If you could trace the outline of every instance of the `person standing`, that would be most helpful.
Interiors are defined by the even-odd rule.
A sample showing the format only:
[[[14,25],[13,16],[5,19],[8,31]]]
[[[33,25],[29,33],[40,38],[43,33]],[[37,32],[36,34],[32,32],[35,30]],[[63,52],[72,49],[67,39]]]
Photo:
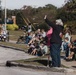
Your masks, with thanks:
[[[45,15],[44,19],[47,24],[53,28],[53,32],[50,40],[51,45],[50,48],[50,53],[52,60],[52,66],[50,63],[50,67],[60,67],[61,66],[60,53],[60,49],[62,42],[62,34],[64,27],[63,28],[63,23],[61,19],[57,19],[55,24],[50,21],[47,19],[47,15]]]
[[[29,23],[28,28],[28,33],[32,32],[32,27],[31,23]]]

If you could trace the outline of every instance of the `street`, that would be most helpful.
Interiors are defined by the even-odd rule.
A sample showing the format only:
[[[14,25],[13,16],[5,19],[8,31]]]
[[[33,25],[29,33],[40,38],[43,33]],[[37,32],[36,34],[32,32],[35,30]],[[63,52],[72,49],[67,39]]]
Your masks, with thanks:
[[[25,53],[26,52],[18,51],[13,49],[0,47],[0,65],[2,63],[6,63],[7,60],[15,60],[26,59],[34,57],[35,56],[31,56]]]

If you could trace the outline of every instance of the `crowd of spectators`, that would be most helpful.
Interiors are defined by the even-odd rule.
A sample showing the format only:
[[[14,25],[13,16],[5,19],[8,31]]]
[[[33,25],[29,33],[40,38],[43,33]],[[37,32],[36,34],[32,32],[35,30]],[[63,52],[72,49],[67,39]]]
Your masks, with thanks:
[[[21,43],[22,42],[27,45],[29,46],[28,53],[32,55],[43,56],[48,53],[49,48],[51,44],[50,45],[51,34],[53,33],[53,29],[51,26],[50,28],[46,33],[44,29],[40,30],[42,29],[37,29],[36,31],[32,31],[28,32],[24,31],[23,34],[24,35],[22,35],[18,38],[17,43]],[[67,60],[71,60],[74,59],[76,52],[76,43],[75,45],[76,41],[72,41],[71,33],[67,27],[65,31],[64,38],[62,40],[61,51],[64,52],[65,52],[65,56],[63,57]]]
[[[44,29],[40,30],[42,29],[37,29],[39,30],[28,32],[24,31],[23,34],[24,35],[22,35],[18,38],[17,43],[21,43],[23,40],[24,44],[25,44],[29,46],[28,52],[29,54],[41,56],[47,54],[48,50],[48,48],[46,40],[47,40],[46,37],[46,33]]]
[[[73,40],[72,37],[71,32],[68,26],[65,31],[65,32],[62,44],[61,48],[64,53],[65,51],[65,55],[64,59],[67,61],[76,60],[76,40]]]
[[[42,29],[43,30],[38,29],[35,33],[32,34],[31,38],[28,43],[29,46],[28,53],[34,55],[41,56],[47,54],[48,50],[48,46],[47,48],[45,37],[46,37],[46,32]]]

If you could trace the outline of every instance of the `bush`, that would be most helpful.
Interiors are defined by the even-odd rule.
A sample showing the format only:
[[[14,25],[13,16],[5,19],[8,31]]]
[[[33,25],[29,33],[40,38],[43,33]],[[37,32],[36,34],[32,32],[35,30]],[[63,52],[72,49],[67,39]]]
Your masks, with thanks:
[[[14,24],[13,25],[16,31],[17,29],[18,31],[19,26],[18,28],[18,25]]]
[[[18,25],[14,24],[8,24],[7,26],[7,30],[17,30],[18,29]]]

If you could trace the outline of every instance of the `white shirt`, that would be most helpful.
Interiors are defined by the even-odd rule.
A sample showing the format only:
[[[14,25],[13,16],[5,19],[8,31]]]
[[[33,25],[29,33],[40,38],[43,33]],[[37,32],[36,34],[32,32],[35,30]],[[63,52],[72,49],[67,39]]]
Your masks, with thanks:
[[[32,26],[30,24],[28,27],[28,32],[31,32],[32,30]]]
[[[42,35],[42,37],[45,37],[46,36],[46,32],[43,32]]]
[[[71,39],[71,35],[70,37],[69,33],[66,33],[64,37],[66,37],[64,38],[68,37],[70,43]]]
[[[41,49],[45,51],[46,54],[48,52],[48,48],[45,44]]]

